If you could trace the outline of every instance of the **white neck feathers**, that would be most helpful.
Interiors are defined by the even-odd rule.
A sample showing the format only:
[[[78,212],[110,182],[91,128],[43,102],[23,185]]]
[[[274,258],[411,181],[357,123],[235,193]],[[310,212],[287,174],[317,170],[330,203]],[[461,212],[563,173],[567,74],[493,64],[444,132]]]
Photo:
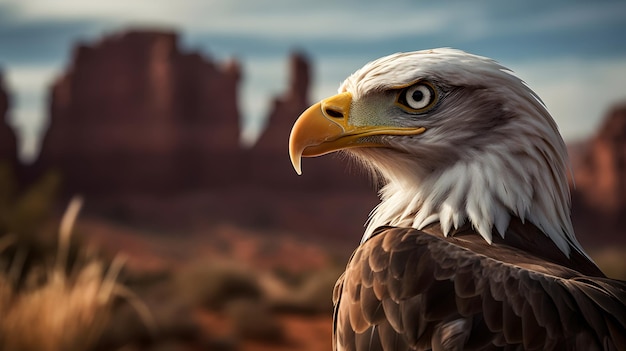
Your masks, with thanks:
[[[513,155],[506,147],[499,145],[490,150],[474,156],[469,162],[460,161],[440,173],[423,174],[407,172],[407,166],[393,168],[394,158],[386,157],[384,169],[389,170],[384,176],[388,182],[380,191],[381,203],[372,211],[363,240],[367,240],[377,227],[384,225],[413,227],[419,230],[432,223],[439,222],[445,235],[469,221],[472,226],[487,242],[491,243],[494,228],[503,238],[513,215],[523,221],[528,220],[544,232],[568,257],[572,247],[584,253],[575,238],[569,214],[569,192],[564,184],[555,184],[555,177],[559,172],[553,169],[548,173],[539,163],[544,161],[543,156],[535,153]]]

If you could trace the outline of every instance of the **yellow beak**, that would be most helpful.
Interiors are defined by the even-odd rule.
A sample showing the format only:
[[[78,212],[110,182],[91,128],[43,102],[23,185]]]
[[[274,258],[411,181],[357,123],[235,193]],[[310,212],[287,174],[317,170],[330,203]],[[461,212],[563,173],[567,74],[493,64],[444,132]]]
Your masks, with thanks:
[[[365,137],[377,135],[418,135],[425,131],[424,127],[413,128],[386,126],[357,126],[350,123],[350,114],[352,102],[352,95],[348,92],[344,92],[323,100],[304,111],[295,123],[291,132],[289,144],[289,151],[292,164],[297,173],[301,175],[301,157],[311,157],[318,156],[343,149],[357,147],[380,147],[385,145],[376,141],[366,139]]]

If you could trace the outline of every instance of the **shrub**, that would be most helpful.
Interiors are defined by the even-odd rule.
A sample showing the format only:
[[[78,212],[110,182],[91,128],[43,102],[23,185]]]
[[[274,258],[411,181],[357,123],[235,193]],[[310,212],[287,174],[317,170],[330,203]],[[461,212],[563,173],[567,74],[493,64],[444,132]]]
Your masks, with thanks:
[[[74,265],[74,269],[68,273],[66,267],[71,230],[81,206],[81,199],[73,199],[63,217],[59,232],[59,244],[55,263],[51,267],[29,270],[22,286],[17,287],[17,281],[21,272],[20,262],[14,257],[13,261],[5,264],[5,269],[0,272],[0,349],[16,351],[36,351],[88,350],[94,346],[110,317],[110,308],[116,296],[133,297],[127,290],[115,281],[122,265],[122,259],[116,258],[107,270],[105,262],[97,258],[88,256],[83,257],[83,261]],[[141,313],[145,316],[146,311],[137,305]]]
[[[267,304],[260,300],[240,299],[230,301],[226,309],[228,316],[232,319],[235,332],[240,339],[244,339],[255,340],[267,343],[279,343],[284,341],[285,336],[282,326],[273,314]]]
[[[312,272],[301,278],[301,283],[297,286],[293,287],[284,295],[275,297],[272,303],[273,309],[280,312],[284,312],[302,314],[313,314],[322,313],[327,314],[332,312],[332,295],[334,286],[342,271],[339,267],[330,267],[323,270]]]
[[[258,299],[262,297],[262,291],[256,276],[250,271],[232,262],[216,262],[198,262],[190,266],[179,274],[177,278],[177,285],[180,290],[180,295],[186,298],[191,304],[213,310],[218,310],[224,307],[231,300],[246,298],[251,299]]]

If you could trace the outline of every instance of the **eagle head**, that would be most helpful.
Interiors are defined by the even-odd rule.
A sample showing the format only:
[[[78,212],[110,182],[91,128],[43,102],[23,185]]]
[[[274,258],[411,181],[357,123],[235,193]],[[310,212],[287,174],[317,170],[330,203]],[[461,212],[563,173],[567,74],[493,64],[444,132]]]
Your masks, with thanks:
[[[583,252],[574,235],[570,217],[570,195],[567,180],[568,166],[567,151],[556,124],[538,96],[510,70],[490,59],[447,48],[395,54],[370,62],[347,78],[340,86],[338,94],[323,100],[307,109],[297,120],[291,132],[289,149],[292,163],[297,173],[301,174],[301,158],[317,156],[340,150],[355,158],[382,180],[381,203],[372,211],[363,241],[367,239],[377,227],[384,225],[413,227],[419,229],[438,221],[445,235],[469,222],[486,241],[491,242],[494,234],[504,236],[512,217],[531,222],[540,229],[568,256],[573,249]]]

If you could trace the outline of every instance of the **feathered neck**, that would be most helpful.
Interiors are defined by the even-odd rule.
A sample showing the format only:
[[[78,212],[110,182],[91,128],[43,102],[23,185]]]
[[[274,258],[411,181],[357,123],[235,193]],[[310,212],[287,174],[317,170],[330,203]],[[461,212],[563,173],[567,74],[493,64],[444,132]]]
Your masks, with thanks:
[[[497,145],[465,159],[470,161],[459,161],[439,172],[420,169],[419,160],[408,160],[405,154],[389,154],[389,150],[361,150],[357,156],[372,168],[378,170],[386,182],[380,192],[381,202],[372,212],[362,241],[367,240],[378,226],[388,225],[421,229],[430,224],[439,222],[445,235],[469,222],[473,227],[489,244],[494,234],[504,237],[512,216],[517,217],[523,222],[527,220],[534,224],[550,238],[565,255],[569,256],[572,248],[584,254],[583,250],[575,238],[569,214],[570,204],[566,180],[559,179],[559,172],[553,169],[546,173],[544,156],[532,149],[525,153],[513,152],[502,145]]]

